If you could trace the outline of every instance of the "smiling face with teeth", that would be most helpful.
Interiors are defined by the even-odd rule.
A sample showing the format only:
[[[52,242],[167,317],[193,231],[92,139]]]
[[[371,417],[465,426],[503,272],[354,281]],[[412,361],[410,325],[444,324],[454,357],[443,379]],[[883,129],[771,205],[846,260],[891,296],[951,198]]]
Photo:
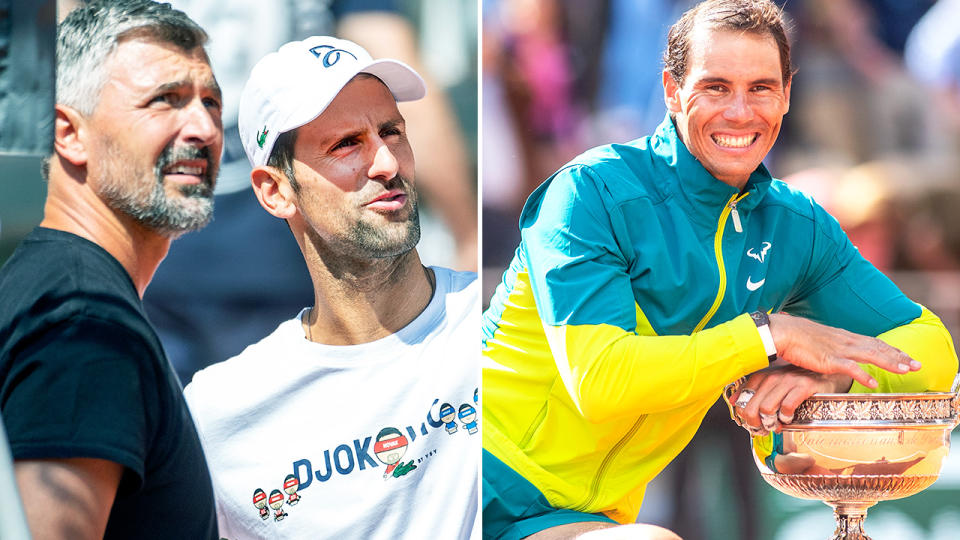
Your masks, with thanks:
[[[663,72],[666,105],[674,119],[679,136],[689,150],[714,177],[741,190],[752,172],[756,169],[772,147],[778,135],[783,118],[789,107],[790,82],[783,84],[779,50],[772,35],[714,29],[700,26],[691,34],[687,74],[681,87],[667,71]]]

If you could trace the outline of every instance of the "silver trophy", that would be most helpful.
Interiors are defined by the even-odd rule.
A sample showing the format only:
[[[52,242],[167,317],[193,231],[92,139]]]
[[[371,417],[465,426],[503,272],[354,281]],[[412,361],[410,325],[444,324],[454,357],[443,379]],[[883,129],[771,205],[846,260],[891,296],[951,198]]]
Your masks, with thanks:
[[[764,480],[781,492],[794,497],[822,501],[833,508],[837,526],[831,540],[870,540],[863,528],[868,508],[880,501],[903,498],[920,492],[936,481],[949,450],[951,432],[960,420],[960,402],[957,391],[959,375],[951,392],[911,394],[816,394],[798,406],[792,423],[782,425],[781,433],[752,437],[751,449],[757,466]],[[734,421],[744,424],[729,399],[737,393],[742,380],[727,386],[725,393]]]

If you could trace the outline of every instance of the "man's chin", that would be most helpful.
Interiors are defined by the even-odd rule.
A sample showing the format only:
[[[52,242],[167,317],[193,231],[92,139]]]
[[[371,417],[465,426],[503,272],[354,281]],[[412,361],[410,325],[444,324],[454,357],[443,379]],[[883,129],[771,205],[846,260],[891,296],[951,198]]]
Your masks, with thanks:
[[[419,223],[408,221],[401,223],[394,223],[389,227],[381,228],[375,233],[358,237],[357,243],[362,246],[371,258],[382,258],[395,257],[407,254],[414,249],[419,242],[420,236]]]
[[[205,177],[203,181],[195,183],[177,183],[165,182],[164,185],[168,198],[189,199],[213,199],[214,193],[215,181]]]
[[[761,162],[752,163],[740,162],[733,166],[728,163],[724,163],[723,165],[712,170],[708,169],[714,177],[728,184],[737,184],[741,182],[745,182],[756,169]]]
[[[177,201],[167,200],[163,208],[155,208],[143,214],[131,216],[145,227],[152,230],[159,235],[174,239],[179,237],[186,233],[201,229],[210,223],[213,218],[213,199],[212,194],[208,197],[179,197]]]

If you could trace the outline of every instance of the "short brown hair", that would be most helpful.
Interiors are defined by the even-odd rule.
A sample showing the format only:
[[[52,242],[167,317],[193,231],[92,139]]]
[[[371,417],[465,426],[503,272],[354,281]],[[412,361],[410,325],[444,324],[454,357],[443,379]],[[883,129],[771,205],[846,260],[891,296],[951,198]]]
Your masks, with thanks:
[[[686,11],[669,30],[667,48],[663,55],[664,67],[681,87],[687,74],[690,43],[690,37],[697,24],[703,24],[712,29],[744,31],[760,35],[771,35],[776,43],[779,51],[783,85],[787,84],[793,76],[790,57],[790,46],[786,33],[787,22],[781,9],[769,0],[707,0]]]

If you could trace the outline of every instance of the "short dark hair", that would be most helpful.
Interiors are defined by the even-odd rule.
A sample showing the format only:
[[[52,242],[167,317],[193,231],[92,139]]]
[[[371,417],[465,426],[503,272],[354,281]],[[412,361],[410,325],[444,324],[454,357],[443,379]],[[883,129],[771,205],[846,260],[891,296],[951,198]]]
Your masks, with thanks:
[[[779,50],[782,79],[784,86],[791,80],[793,73],[791,65],[790,46],[786,31],[788,25],[782,10],[770,0],[707,0],[686,11],[669,30],[667,47],[663,57],[664,65],[677,84],[682,86],[687,73],[691,35],[699,23],[713,29],[743,31],[761,35],[769,35],[773,37]]]
[[[294,148],[296,143],[298,128],[280,134],[274,143],[270,156],[268,158],[266,165],[278,169],[284,173],[290,182],[291,186],[296,194],[300,194],[300,188],[299,184],[296,180],[293,167],[294,157]]]

